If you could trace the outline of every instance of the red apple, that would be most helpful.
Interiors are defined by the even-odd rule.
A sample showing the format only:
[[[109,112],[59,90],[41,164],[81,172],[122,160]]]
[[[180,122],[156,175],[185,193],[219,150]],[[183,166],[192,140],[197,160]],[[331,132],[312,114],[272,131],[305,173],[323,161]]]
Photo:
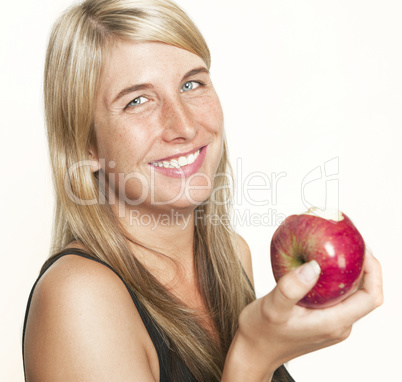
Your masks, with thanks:
[[[315,286],[305,297],[298,302],[299,305],[310,308],[323,308],[331,306],[346,298],[356,290],[362,275],[365,247],[364,241],[361,235],[348,217],[338,210],[323,211],[316,208],[311,208],[304,214],[288,216],[274,233],[271,243],[271,263],[276,282],[286,273],[311,260],[316,260],[321,269],[321,274]]]

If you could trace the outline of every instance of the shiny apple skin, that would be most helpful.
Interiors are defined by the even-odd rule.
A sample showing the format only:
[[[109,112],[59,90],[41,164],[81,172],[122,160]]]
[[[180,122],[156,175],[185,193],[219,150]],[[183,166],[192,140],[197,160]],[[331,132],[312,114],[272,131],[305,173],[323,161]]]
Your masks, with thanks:
[[[288,216],[274,233],[271,243],[271,263],[276,282],[286,273],[311,260],[316,260],[321,269],[321,274],[315,286],[304,298],[299,301],[298,305],[310,308],[325,308],[337,304],[355,291],[361,279],[364,259],[365,245],[362,236],[347,216],[343,214],[344,219],[338,222],[306,214]]]

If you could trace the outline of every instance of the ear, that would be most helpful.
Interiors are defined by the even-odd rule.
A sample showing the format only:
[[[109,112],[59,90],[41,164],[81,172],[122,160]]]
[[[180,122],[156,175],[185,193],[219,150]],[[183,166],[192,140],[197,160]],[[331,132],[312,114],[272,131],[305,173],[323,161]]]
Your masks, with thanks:
[[[100,170],[101,168],[100,162],[98,157],[97,154],[93,148],[91,148],[88,150],[89,160],[91,161],[90,166],[91,171],[94,173]]]

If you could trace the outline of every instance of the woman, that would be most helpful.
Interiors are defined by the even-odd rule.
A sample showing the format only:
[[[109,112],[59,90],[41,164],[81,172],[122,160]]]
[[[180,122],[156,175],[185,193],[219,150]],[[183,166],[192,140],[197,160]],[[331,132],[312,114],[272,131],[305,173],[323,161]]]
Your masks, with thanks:
[[[259,300],[254,299],[250,253],[246,243],[234,233],[227,220],[230,197],[228,177],[229,166],[224,135],[222,110],[209,76],[210,58],[206,43],[187,15],[168,0],[89,0],[68,10],[56,23],[50,39],[45,68],[45,102],[49,144],[57,197],[53,255],[44,265],[40,277],[32,290],[26,315],[23,346],[27,381],[271,381],[292,381],[283,364],[291,359],[336,343],[347,337],[354,322],[382,303],[381,274],[377,261],[367,253],[364,286],[346,301],[330,309],[311,311],[295,305],[312,287],[321,272],[316,263],[308,263],[283,277],[271,293]]]

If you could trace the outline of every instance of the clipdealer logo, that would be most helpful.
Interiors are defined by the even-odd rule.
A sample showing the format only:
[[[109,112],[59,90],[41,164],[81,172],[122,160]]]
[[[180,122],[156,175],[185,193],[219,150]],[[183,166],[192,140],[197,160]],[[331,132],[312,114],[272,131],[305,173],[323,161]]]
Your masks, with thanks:
[[[151,168],[149,176],[136,171],[127,174],[110,172],[107,176],[105,171],[101,171],[98,177],[99,195],[91,199],[81,199],[74,192],[74,181],[77,171],[87,171],[86,167],[93,165],[92,161],[87,160],[76,163],[69,168],[64,181],[64,186],[67,194],[73,202],[81,205],[106,204],[119,203],[119,217],[124,217],[128,210],[130,223],[135,224],[156,227],[160,225],[180,224],[185,229],[190,223],[189,218],[178,213],[154,215],[141,215],[135,207],[147,200],[156,205],[170,205],[183,196],[195,204],[191,197],[191,177],[187,178],[183,177],[178,179],[181,183],[180,192],[167,201],[157,202],[154,194],[158,186],[155,181],[155,173]],[[211,187],[216,177],[227,177],[228,188],[235,189],[234,201],[236,206],[246,205],[257,208],[235,208],[231,214],[221,216],[201,214],[197,208],[194,218],[194,224],[232,224],[236,226],[279,226],[287,216],[276,208],[264,208],[268,206],[278,206],[279,186],[283,184],[288,175],[286,171],[268,173],[260,171],[255,171],[245,174],[242,158],[237,158],[234,170],[234,179],[229,173],[217,173],[212,180],[202,173],[197,173],[196,176],[206,178],[207,183],[211,190],[211,195],[207,203],[225,204],[227,201],[216,200],[216,191]],[[301,202],[305,208],[316,207],[322,210],[329,208],[339,208],[339,157],[334,157],[308,172],[300,182],[300,188]],[[125,195],[126,183],[134,178],[139,191],[140,197],[136,199],[130,199]],[[119,189],[118,198],[114,192],[106,192],[107,188],[114,188],[117,184]],[[117,165],[113,160],[108,163],[111,169]],[[106,168],[105,160],[101,160],[102,168]],[[126,210],[124,204],[132,206]],[[109,199],[105,196],[109,194]]]

